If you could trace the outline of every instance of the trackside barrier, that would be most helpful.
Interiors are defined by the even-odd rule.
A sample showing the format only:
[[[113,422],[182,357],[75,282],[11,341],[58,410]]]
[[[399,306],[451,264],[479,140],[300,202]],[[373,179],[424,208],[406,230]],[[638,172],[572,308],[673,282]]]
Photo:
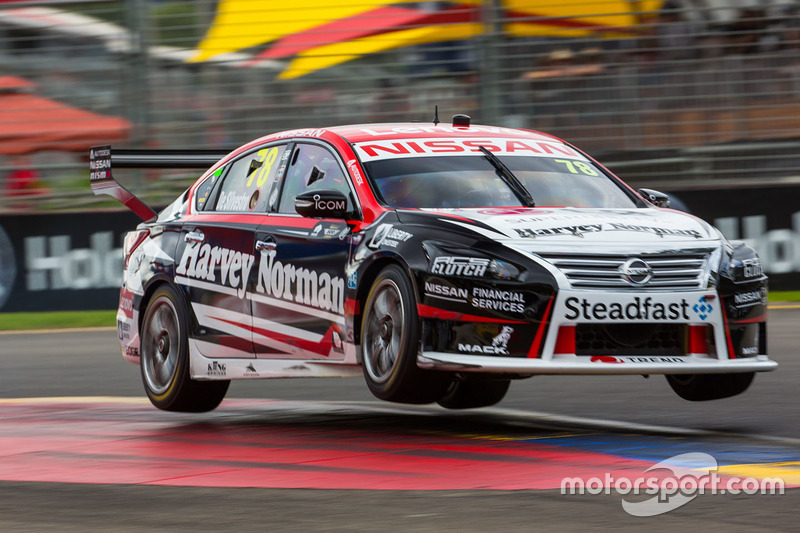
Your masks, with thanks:
[[[122,240],[125,233],[141,222],[131,211],[108,211],[104,212],[79,212],[59,214],[14,214],[0,215],[0,312],[65,310],[114,309],[117,303],[122,267]],[[731,239],[743,240],[756,249],[770,278],[770,290],[800,290],[800,202],[800,184],[769,187],[665,190],[692,213],[712,223]]]

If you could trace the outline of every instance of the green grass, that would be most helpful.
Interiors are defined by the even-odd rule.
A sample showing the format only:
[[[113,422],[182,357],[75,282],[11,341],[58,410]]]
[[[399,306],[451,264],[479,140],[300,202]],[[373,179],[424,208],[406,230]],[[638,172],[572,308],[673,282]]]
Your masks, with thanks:
[[[770,291],[768,294],[768,302],[783,302],[787,301],[792,302],[796,302],[800,301],[800,291]]]
[[[52,329],[98,327],[114,327],[116,323],[116,310],[102,310],[100,311],[78,311],[7,313],[0,313],[0,331]],[[800,302],[800,291],[771,291],[768,295],[769,302]]]
[[[98,311],[75,311],[41,312],[0,313],[0,331],[19,330],[52,329],[96,327],[104,326],[109,327],[116,327],[116,310],[102,310]]]

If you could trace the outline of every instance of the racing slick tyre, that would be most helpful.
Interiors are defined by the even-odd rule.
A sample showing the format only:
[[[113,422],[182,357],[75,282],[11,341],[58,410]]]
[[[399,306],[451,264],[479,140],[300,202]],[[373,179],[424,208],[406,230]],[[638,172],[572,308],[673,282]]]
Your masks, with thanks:
[[[731,374],[699,374],[677,375],[666,375],[667,380],[671,387],[681,398],[691,401],[704,401],[732,397],[745,391],[750,385],[754,378],[754,373],[735,373]]]
[[[366,299],[361,329],[362,365],[366,383],[374,396],[387,401],[418,404],[435,402],[444,392],[449,379],[447,374],[420,369],[417,365],[417,355],[420,343],[420,326],[414,293],[410,280],[398,265],[389,265],[381,271],[373,283]]]
[[[493,405],[501,401],[509,389],[510,383],[509,379],[487,380],[461,380],[457,379],[452,382],[443,396],[436,401],[441,406],[450,409],[464,409],[484,407]]]
[[[194,381],[190,376],[188,345],[188,318],[189,314],[185,300],[175,288],[169,285],[162,285],[154,293],[147,307],[142,325],[140,356],[140,364],[143,383],[148,397],[153,404],[162,410],[188,412],[204,412],[216,408],[225,397],[230,381]]]

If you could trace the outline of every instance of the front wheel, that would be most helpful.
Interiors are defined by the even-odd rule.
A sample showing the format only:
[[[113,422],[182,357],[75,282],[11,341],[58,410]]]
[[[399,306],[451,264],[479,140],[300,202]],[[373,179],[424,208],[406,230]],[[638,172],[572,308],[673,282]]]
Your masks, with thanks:
[[[672,389],[682,398],[691,401],[703,401],[719,399],[735,396],[745,391],[750,385],[754,378],[754,373],[736,373],[732,374],[707,374],[667,375],[667,380]]]
[[[155,291],[147,307],[142,325],[140,361],[143,384],[148,397],[153,405],[163,410],[187,412],[204,412],[216,408],[225,396],[230,381],[194,381],[190,376],[188,345],[188,310],[184,299],[174,287],[165,284]]]
[[[361,343],[365,381],[374,396],[383,400],[405,403],[433,403],[444,393],[447,375],[421,369],[417,365],[417,358],[420,342],[420,330],[413,287],[405,272],[398,265],[390,265],[383,269],[376,278],[367,297],[361,327]]]
[[[460,380],[456,379],[450,385],[444,396],[437,400],[438,405],[450,409],[463,409],[484,407],[493,405],[501,401],[509,389],[510,383],[509,379],[485,380]]]

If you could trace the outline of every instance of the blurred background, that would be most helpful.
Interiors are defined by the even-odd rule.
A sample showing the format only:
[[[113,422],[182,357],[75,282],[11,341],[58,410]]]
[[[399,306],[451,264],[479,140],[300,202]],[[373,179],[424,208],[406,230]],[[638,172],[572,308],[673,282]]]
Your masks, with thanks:
[[[295,0],[288,3],[252,0],[214,0],[26,1],[0,0],[0,213],[14,220],[0,218],[0,249],[55,262],[78,245],[94,250],[119,247],[121,229],[108,238],[73,236],[69,242],[25,241],[34,219],[16,216],[117,208],[111,200],[94,197],[88,189],[88,147],[97,143],[129,148],[230,149],[246,141],[279,130],[362,122],[431,121],[435,104],[444,120],[454,113],[471,114],[474,123],[541,129],[579,145],[635,187],[651,187],[672,193],[677,201],[718,225],[729,237],[751,240],[772,274],[800,276],[800,215],[794,212],[795,184],[800,174],[800,0],[467,0],[414,2],[391,0]],[[153,206],[165,206],[196,179],[198,172],[126,171],[120,181]],[[29,287],[58,286],[51,266],[49,283],[30,282],[32,265],[49,264],[18,258],[11,267],[6,253],[0,261],[0,308],[3,280],[25,275]],[[51,229],[36,234],[52,240]],[[54,218],[40,227],[63,224]]]

